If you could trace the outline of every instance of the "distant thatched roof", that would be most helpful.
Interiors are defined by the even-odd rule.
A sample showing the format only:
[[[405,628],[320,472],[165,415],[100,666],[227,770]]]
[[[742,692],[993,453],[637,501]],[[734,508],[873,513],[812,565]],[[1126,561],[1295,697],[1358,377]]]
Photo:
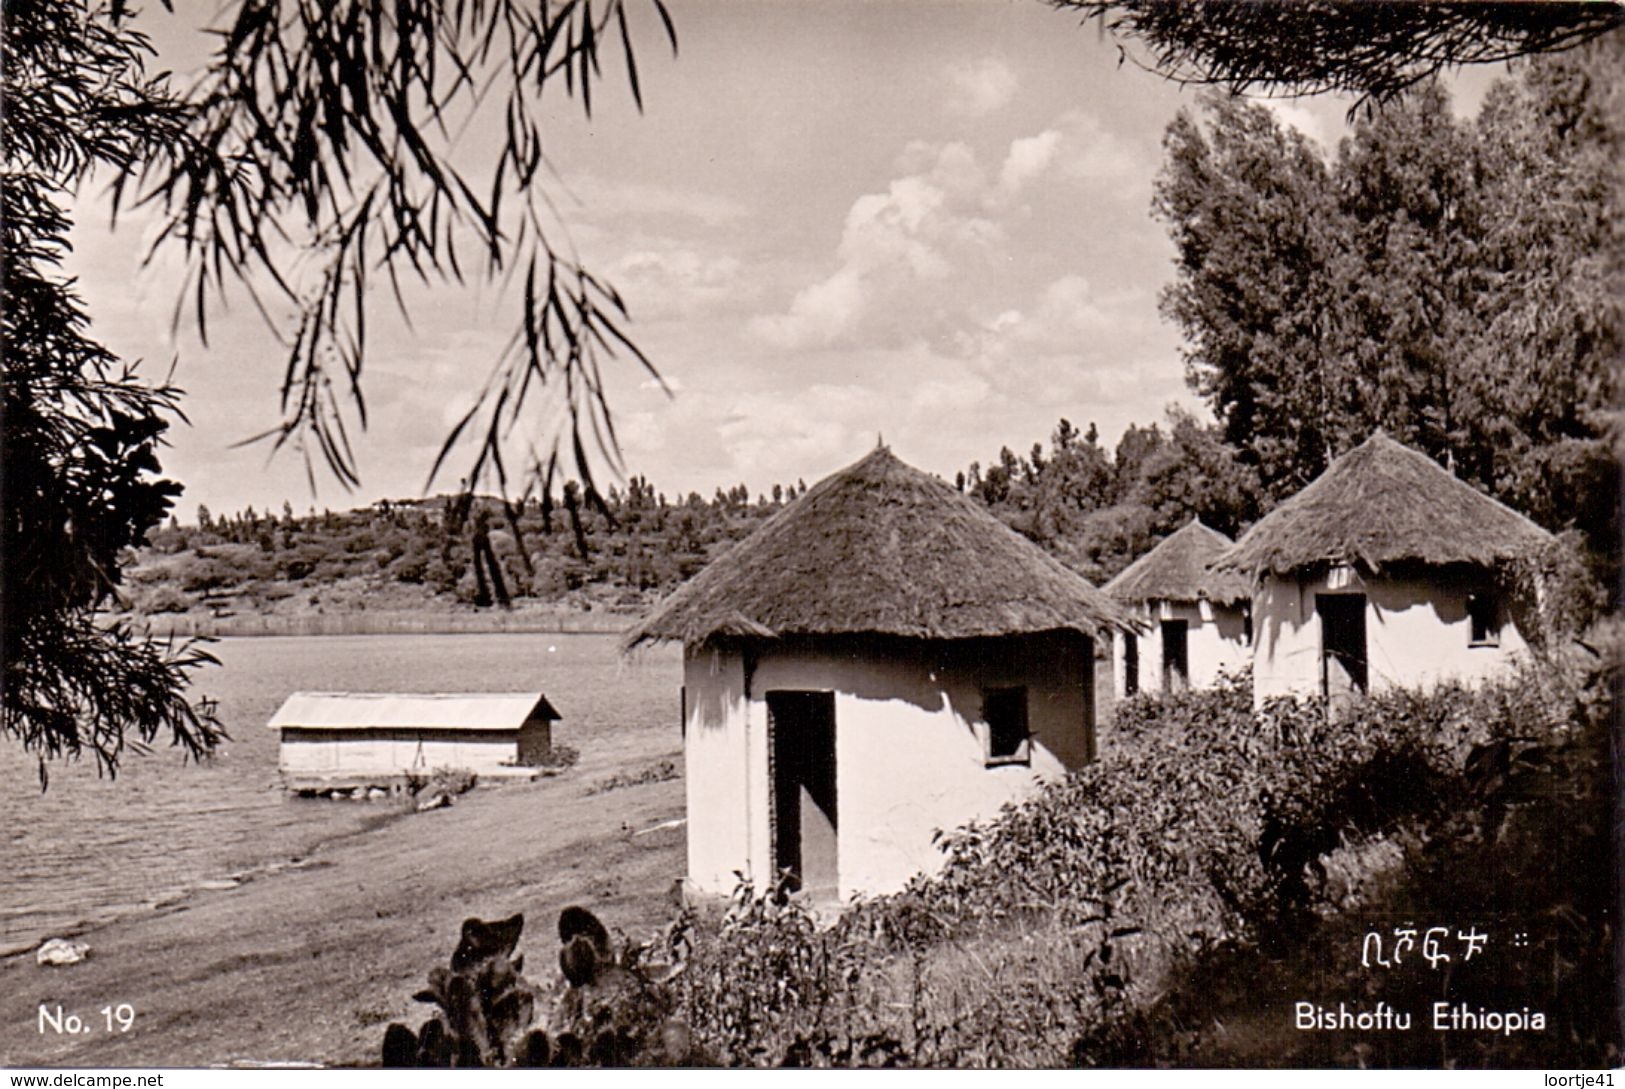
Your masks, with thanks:
[[[1235,571],[1252,578],[1264,573],[1286,574],[1300,568],[1326,563],[1357,564],[1372,572],[1397,563],[1491,565],[1526,553],[1550,540],[1550,535],[1526,517],[1469,486],[1424,455],[1378,432],[1357,448],[1336,459],[1319,478],[1264,517],[1215,563],[1215,570]]]
[[[1151,600],[1191,602],[1203,598],[1226,605],[1251,597],[1250,581],[1234,571],[1212,572],[1209,565],[1235,543],[1229,537],[1193,518],[1191,522],[1166,538],[1107,583],[1103,590],[1116,599],[1132,605]]]
[[[695,643],[722,636],[757,638],[845,633],[866,633],[932,639],[952,639],[1064,630],[1094,634],[1106,628],[1125,629],[1131,622],[1119,606],[1081,577],[998,520],[983,507],[936,478],[907,466],[882,446],[858,462],[818,483],[664,600],[624,641],[626,646],[663,639]]]

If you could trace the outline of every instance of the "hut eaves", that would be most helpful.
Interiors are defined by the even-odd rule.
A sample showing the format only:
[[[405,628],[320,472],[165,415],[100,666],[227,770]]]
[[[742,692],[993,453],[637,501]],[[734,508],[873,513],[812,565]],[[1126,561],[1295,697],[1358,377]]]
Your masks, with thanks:
[[[1236,572],[1252,579],[1267,573],[1285,575],[1300,569],[1329,564],[1355,564],[1373,573],[1395,564],[1449,565],[1464,564],[1486,567],[1526,554],[1551,540],[1551,535],[1522,514],[1476,490],[1421,453],[1406,447],[1379,430],[1358,447],[1334,460],[1320,477],[1267,515],[1214,563],[1215,572]]]
[[[1131,628],[1133,622],[1110,598],[976,503],[937,478],[906,465],[884,446],[818,483],[661,602],[622,642],[627,648],[662,639],[694,644],[722,637],[765,639],[790,636],[862,633],[928,639],[957,639],[1071,629],[1088,634]]]
[[[1251,587],[1246,578],[1233,571],[1215,572],[1210,569],[1212,563],[1234,544],[1231,538],[1193,518],[1188,524],[1164,539],[1106,584],[1104,591],[1120,602],[1135,605],[1151,600],[1190,602],[1205,599],[1222,604],[1231,604],[1251,597]]]

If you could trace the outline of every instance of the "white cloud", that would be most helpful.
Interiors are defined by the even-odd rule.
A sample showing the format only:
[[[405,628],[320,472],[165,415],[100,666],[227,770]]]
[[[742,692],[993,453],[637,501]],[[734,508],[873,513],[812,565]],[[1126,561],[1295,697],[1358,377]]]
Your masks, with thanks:
[[[1080,110],[1071,110],[1062,115],[1054,126],[1061,136],[1057,167],[1066,176],[1075,179],[1149,181],[1160,164],[1160,153],[1156,148],[1138,149],[1129,142],[1107,130],[1097,116]]]
[[[1048,169],[1054,160],[1062,140],[1062,135],[1058,130],[1050,129],[1036,136],[1013,140],[1000,173],[999,188],[1002,194],[1012,196]]]
[[[1331,148],[1334,143],[1328,126],[1312,111],[1295,100],[1276,98],[1267,98],[1261,100],[1281,124],[1295,130],[1308,137],[1323,149]]]
[[[836,270],[797,291],[784,312],[760,315],[749,324],[753,334],[778,348],[801,348],[874,341],[897,343],[909,339],[898,335],[897,321],[902,311],[922,312],[914,295],[926,285],[953,280],[967,261],[998,246],[1005,236],[1002,228],[987,213],[994,205],[987,175],[970,146],[960,142],[937,144],[915,140],[905,147],[896,164],[902,175],[889,182],[884,191],[859,195],[849,208],[836,252]]]
[[[759,315],[749,326],[756,336],[780,349],[862,344],[898,346],[920,338],[952,343],[956,331],[973,325],[980,298],[996,269],[1013,261],[1006,221],[1016,209],[1016,198],[1049,172],[1064,139],[1058,130],[1013,140],[994,180],[969,146],[961,142],[938,144],[916,141],[906,146],[897,163],[903,175],[890,181],[884,191],[857,196],[848,211],[837,250],[835,271],[797,291],[783,312]]]
[[[1013,70],[1000,58],[986,57],[968,65],[956,65],[950,69],[949,76],[951,90],[946,102],[948,109],[954,113],[975,117],[983,117],[1002,109],[1013,99],[1018,87],[1018,80]]]
[[[852,266],[845,266],[831,276],[802,290],[793,299],[787,313],[764,315],[753,318],[750,324],[751,331],[772,345],[783,348],[805,347],[832,343],[851,330],[861,315],[865,305],[862,274]]]
[[[741,262],[734,256],[706,254],[679,244],[660,242],[627,253],[610,265],[610,277],[636,320],[656,320],[692,317],[701,312],[744,305],[754,292],[743,276]]]
[[[1082,339],[1095,335],[1120,324],[1111,303],[1101,298],[1092,288],[1088,280],[1081,275],[1069,274],[1049,283],[1040,294],[1031,319],[1014,326],[1013,333],[1022,343],[1039,344],[1060,351],[1074,349]]]
[[[857,196],[848,208],[831,270],[795,289],[781,309],[756,316],[747,327],[757,339],[784,350],[831,347],[900,347],[920,339],[954,353],[974,351],[987,322],[1014,304],[1025,303],[1043,277],[1056,278],[1056,237],[1063,232],[1077,234],[1082,210],[1110,206],[1146,208],[1159,154],[1153,141],[1141,143],[1114,136],[1088,111],[1068,110],[1035,133],[1011,136],[995,158],[963,141],[912,141],[898,154],[893,178],[878,190]],[[1107,245],[1109,235],[1139,229],[1144,214],[1132,219],[1117,218],[1081,239],[1085,247]],[[1079,322],[1100,324],[1100,316],[1071,314],[1069,325],[1050,312],[1034,318],[1074,336]],[[1051,311],[1067,300],[1050,299]]]

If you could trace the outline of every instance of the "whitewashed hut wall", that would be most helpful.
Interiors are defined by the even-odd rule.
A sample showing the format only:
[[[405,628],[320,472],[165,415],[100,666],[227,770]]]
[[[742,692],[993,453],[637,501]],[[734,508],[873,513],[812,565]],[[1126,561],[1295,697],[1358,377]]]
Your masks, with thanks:
[[[1162,620],[1184,620],[1187,624],[1188,681],[1192,688],[1212,687],[1222,672],[1237,673],[1246,669],[1252,660],[1252,650],[1245,638],[1244,604],[1220,605],[1209,601],[1179,602],[1155,600],[1137,607],[1137,614],[1149,627],[1138,634],[1139,692],[1160,693],[1163,688],[1163,645],[1161,624]],[[1126,674],[1125,637],[1120,633],[1113,636],[1115,691],[1120,699],[1126,695]]]
[[[733,891],[736,870],[761,882],[771,876],[771,866],[764,847],[759,858],[752,858],[750,784],[754,778],[766,779],[765,765],[757,773],[750,750],[749,706],[744,697],[743,659],[735,652],[706,648],[690,649],[684,655],[685,706],[684,739],[689,881],[700,891],[725,895]],[[765,762],[763,743],[758,742],[754,756]],[[765,792],[758,809],[765,813]],[[767,835],[764,817],[760,837]]]
[[[1511,617],[1503,607],[1497,645],[1473,646],[1467,603],[1473,584],[1443,571],[1436,579],[1363,577],[1352,568],[1340,567],[1302,579],[1266,576],[1255,599],[1254,705],[1274,696],[1320,694],[1321,629],[1315,606],[1316,593],[1366,593],[1366,634],[1369,686],[1373,693],[1395,687],[1430,687],[1449,679],[1472,684],[1506,672],[1529,648]]]
[[[779,689],[835,692],[839,896],[897,891],[915,874],[939,869],[944,857],[932,842],[934,832],[993,816],[1003,804],[1029,796],[1040,783],[1094,757],[1092,641],[1078,637],[1033,636],[966,645],[921,643],[912,653],[899,646],[883,656],[861,656],[829,649],[765,653],[753,669],[748,700],[742,700],[744,668],[738,655],[700,650],[686,662],[690,881],[704,892],[729,893],[737,869],[761,885],[772,876],[766,693]],[[1031,742],[1030,762],[989,767],[981,706],[983,688],[1026,686]]]

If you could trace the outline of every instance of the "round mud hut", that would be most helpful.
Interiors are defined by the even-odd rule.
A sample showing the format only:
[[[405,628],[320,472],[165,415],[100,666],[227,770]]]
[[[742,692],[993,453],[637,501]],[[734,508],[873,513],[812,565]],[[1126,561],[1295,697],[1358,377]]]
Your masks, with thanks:
[[[699,892],[729,894],[741,874],[760,888],[787,870],[802,889],[822,898],[891,892],[942,863],[934,834],[987,816],[1094,756],[1094,640],[1126,627],[1129,619],[1108,597],[949,485],[901,462],[884,446],[811,488],[659,604],[624,642],[679,641],[685,646],[683,704],[690,884]]]
[[[1166,538],[1107,583],[1103,590],[1130,610],[1143,627],[1142,633],[1122,632],[1113,636],[1114,685],[1118,699],[1143,691],[1175,691],[1212,686],[1221,672],[1240,673],[1251,663],[1251,587],[1244,577],[1233,571],[1213,572],[1210,565],[1235,544],[1229,537],[1195,519]]]
[[[1512,563],[1538,553],[1552,541],[1551,535],[1523,515],[1474,489],[1422,454],[1379,432],[1333,462],[1320,477],[1258,522],[1214,564],[1214,571],[1238,573],[1254,584],[1253,610],[1255,633],[1253,679],[1256,704],[1276,695],[1322,696],[1333,706],[1353,693],[1396,687],[1428,687],[1448,679],[1470,683],[1503,672],[1528,648],[1518,617],[1525,611],[1508,575]]]

